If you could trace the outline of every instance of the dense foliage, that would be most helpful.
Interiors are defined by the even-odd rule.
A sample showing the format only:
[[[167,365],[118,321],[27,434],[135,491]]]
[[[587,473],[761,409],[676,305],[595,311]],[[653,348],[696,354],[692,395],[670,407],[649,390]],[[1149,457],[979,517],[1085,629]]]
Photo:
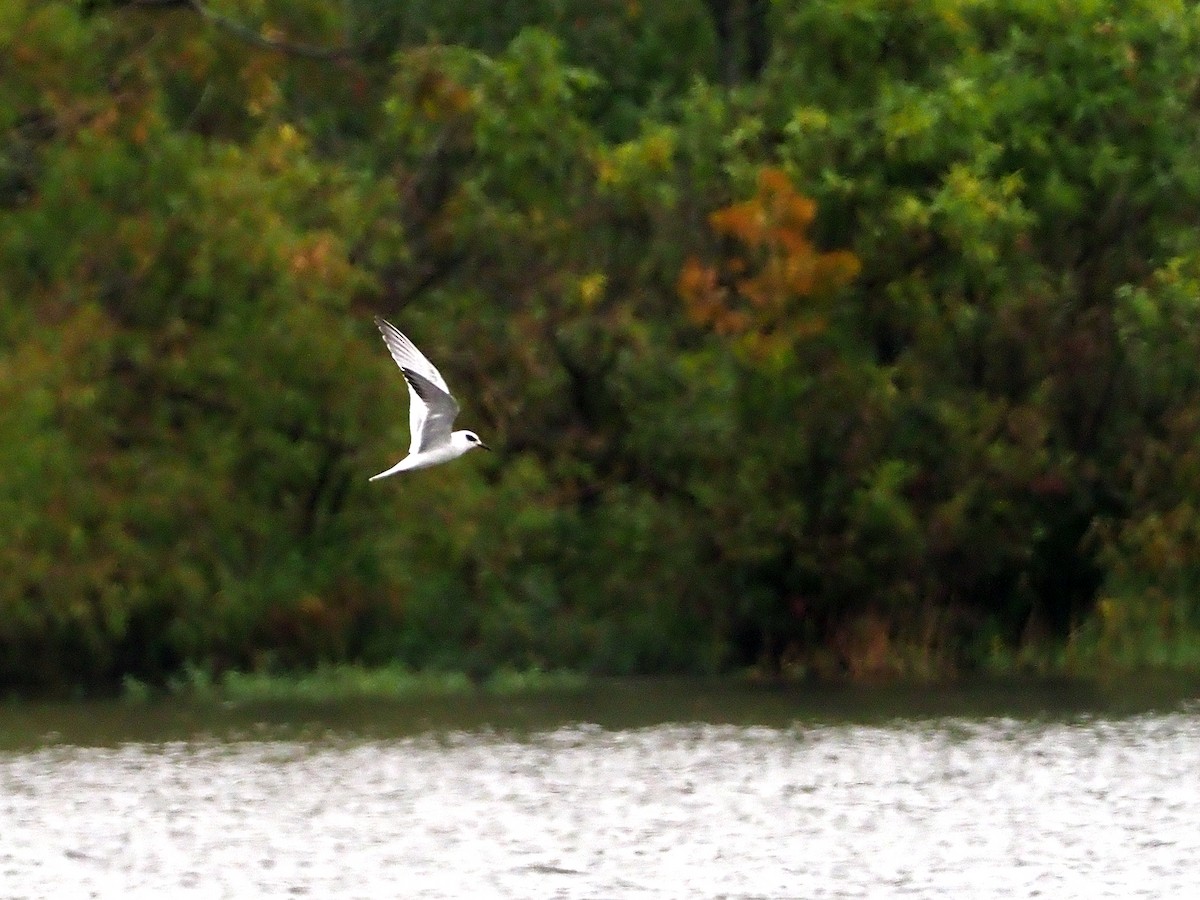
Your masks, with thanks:
[[[165,679],[180,671],[275,670],[346,661],[439,670],[565,668],[608,673],[760,669],[791,674],[931,674],[1046,659],[1073,662],[1200,664],[1200,11],[1186,2],[914,0],[395,2],[391,0],[9,0],[0,12],[0,683],[16,689]],[[460,426],[477,430],[498,452],[368,486],[407,446],[404,386],[370,321],[378,311],[426,349],[465,402]]]

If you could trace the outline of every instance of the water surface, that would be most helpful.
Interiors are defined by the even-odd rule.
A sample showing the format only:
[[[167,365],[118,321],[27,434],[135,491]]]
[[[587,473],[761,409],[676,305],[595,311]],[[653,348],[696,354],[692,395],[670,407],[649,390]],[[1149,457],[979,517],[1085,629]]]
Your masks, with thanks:
[[[625,684],[560,697],[480,698],[401,704],[352,704],[305,710],[119,705],[5,707],[0,720],[0,898],[61,896],[312,897],[1185,897],[1200,884],[1200,709],[1177,696],[1137,710],[1136,697],[1059,685],[1026,686],[1026,691],[806,692]]]

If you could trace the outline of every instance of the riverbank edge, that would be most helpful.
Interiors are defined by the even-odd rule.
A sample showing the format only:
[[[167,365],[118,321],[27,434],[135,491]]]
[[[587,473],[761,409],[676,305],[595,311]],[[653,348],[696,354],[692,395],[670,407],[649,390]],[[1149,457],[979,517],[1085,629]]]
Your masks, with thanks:
[[[1114,685],[1195,683],[1200,690],[1200,665],[1080,664],[1079,660],[1013,659],[1009,665],[988,667],[968,672],[885,673],[868,677],[806,672],[767,672],[757,668],[704,676],[680,675],[597,676],[571,670],[499,669],[482,678],[460,671],[415,671],[399,665],[375,667],[347,664],[320,666],[307,672],[279,673],[228,671],[216,677],[197,669],[188,669],[163,685],[151,685],[129,676],[123,680],[118,697],[128,703],[147,703],[169,698],[231,704],[268,702],[327,703],[367,699],[400,701],[468,697],[517,698],[545,694],[573,694],[614,685],[697,683],[732,689],[782,690],[838,687],[857,692],[900,690],[950,690],[979,685],[1060,684],[1104,689]]]

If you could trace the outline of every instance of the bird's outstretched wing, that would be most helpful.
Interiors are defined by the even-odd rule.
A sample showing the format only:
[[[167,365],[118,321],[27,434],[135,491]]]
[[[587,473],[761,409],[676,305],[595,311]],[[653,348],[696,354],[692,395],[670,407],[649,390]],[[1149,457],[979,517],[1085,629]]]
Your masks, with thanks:
[[[420,426],[413,434],[413,447],[410,452],[421,452],[450,444],[453,423],[460,408],[454,397],[433,382],[411,368],[402,367],[402,372],[409,386],[414,406],[419,403],[425,407]]]
[[[454,411],[449,418],[450,423],[458,412],[458,407],[439,371],[399,329],[381,317],[375,316],[375,322],[392,357],[405,375],[410,391],[410,441],[409,454],[418,452],[427,441],[423,436],[426,428],[426,419],[429,402],[423,399],[414,387],[412,380],[408,378],[408,372],[413,372],[447,397],[453,405]],[[450,439],[447,426],[446,440]],[[443,404],[443,414],[448,407]]]

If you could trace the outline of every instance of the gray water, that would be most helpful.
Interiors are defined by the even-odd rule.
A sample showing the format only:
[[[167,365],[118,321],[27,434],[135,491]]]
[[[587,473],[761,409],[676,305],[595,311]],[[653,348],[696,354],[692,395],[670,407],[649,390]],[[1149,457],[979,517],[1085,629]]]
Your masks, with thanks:
[[[469,710],[446,700],[381,711],[374,729],[369,708],[310,710],[307,718],[242,708],[218,714],[87,707],[0,710],[7,749],[0,751],[0,898],[87,897],[954,897],[1192,897],[1200,886],[1200,709],[1189,703],[1140,712],[1062,708],[1020,713],[888,715],[864,694],[835,698],[851,707],[845,716],[814,712],[829,700],[776,695],[712,696],[677,688],[665,696],[639,690],[624,719],[601,697],[490,702]],[[96,722],[93,740],[83,739],[82,710]],[[598,724],[587,722],[578,705],[593,707]]]

